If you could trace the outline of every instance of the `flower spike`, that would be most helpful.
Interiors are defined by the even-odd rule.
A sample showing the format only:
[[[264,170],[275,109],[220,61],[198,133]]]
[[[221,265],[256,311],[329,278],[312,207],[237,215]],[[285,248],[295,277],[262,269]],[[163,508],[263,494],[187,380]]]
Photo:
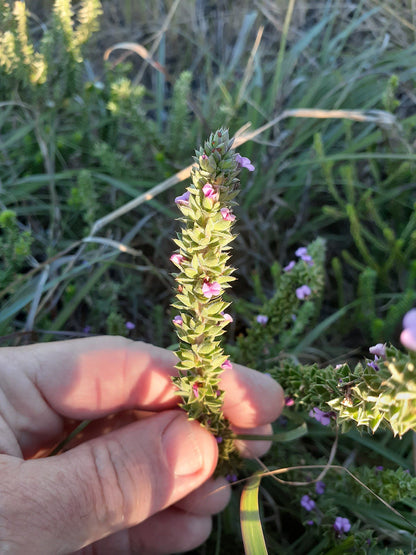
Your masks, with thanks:
[[[222,411],[223,393],[219,386],[221,372],[233,368],[221,345],[220,336],[225,333],[225,324],[232,321],[232,317],[225,311],[230,304],[223,299],[224,292],[230,285],[234,269],[228,265],[230,243],[234,238],[232,229],[236,217],[232,211],[239,188],[238,174],[244,166],[251,171],[254,167],[249,160],[236,154],[232,149],[232,142],[226,129],[219,129],[208,138],[203,147],[196,151],[195,162],[191,174],[192,183],[186,188],[186,193],[174,199],[181,213],[182,228],[176,240],[177,252],[170,257],[178,272],[174,274],[178,292],[173,305],[181,314],[172,320],[179,339],[178,362],[178,376],[172,378],[182,402],[181,406],[188,414],[189,418],[197,420],[216,437],[219,451],[217,474],[235,474],[241,460],[234,443],[234,437],[229,424]]]

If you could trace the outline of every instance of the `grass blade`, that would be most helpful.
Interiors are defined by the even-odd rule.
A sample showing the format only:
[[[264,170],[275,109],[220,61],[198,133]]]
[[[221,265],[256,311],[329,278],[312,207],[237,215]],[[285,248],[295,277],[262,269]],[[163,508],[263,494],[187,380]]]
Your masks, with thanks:
[[[246,555],[268,555],[264,537],[259,512],[258,493],[261,480],[261,476],[257,474],[250,478],[243,490],[240,503],[240,519],[243,541]]]

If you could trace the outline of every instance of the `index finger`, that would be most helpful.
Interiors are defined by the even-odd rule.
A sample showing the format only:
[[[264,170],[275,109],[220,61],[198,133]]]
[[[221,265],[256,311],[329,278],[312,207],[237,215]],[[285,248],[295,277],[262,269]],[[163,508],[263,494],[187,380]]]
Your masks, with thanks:
[[[77,419],[92,419],[125,409],[136,408],[152,411],[159,411],[175,407],[179,401],[170,377],[178,373],[174,366],[178,360],[173,352],[155,346],[118,337],[110,336],[79,339],[17,348],[19,364],[41,393],[49,405],[60,415]],[[273,421],[279,416],[283,403],[283,393],[281,387],[271,378],[254,370],[235,364],[232,369],[223,371],[221,386],[225,391],[224,412],[231,422],[241,427],[250,428]]]

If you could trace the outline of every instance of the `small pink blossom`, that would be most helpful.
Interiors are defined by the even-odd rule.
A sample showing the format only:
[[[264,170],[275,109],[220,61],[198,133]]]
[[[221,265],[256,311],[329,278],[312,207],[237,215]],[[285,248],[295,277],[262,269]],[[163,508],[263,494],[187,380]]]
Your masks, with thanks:
[[[194,383],[192,387],[192,390],[195,397],[198,398],[199,396],[199,390],[198,383]]]
[[[307,298],[311,293],[311,291],[310,287],[306,285],[302,285],[302,286],[296,289],[296,295],[298,299],[303,300]]]
[[[294,262],[293,260],[289,262],[288,265],[283,268],[283,271],[288,272],[293,269],[293,268],[295,265],[295,260]]]
[[[315,486],[315,490],[318,495],[322,495],[325,491],[326,485],[324,482],[319,480],[319,481],[316,482]]]
[[[255,169],[254,165],[251,162],[249,158],[241,156],[241,155],[237,153],[235,157],[235,159],[237,163],[241,168],[245,168],[249,170],[250,171],[254,171]]]
[[[177,253],[173,253],[169,260],[175,264],[180,265],[184,259],[184,258],[181,254]]]
[[[232,369],[232,365],[228,358],[227,360],[222,363],[221,368],[224,370],[228,370]]]
[[[233,323],[233,319],[231,315],[227,313],[223,312],[221,312],[221,314],[226,321],[231,323],[232,321]]]
[[[221,285],[217,282],[213,282],[205,281],[203,285],[202,286],[202,292],[205,297],[209,299],[214,296],[220,295],[221,291]]]
[[[222,218],[227,221],[233,221],[237,218],[236,217],[227,207],[223,207],[225,208],[221,208],[220,213],[221,211]]]
[[[295,403],[294,399],[290,397],[286,397],[285,400],[285,405],[289,407],[289,406],[293,406]]]
[[[312,258],[307,252],[307,248],[305,247],[300,247],[295,251],[295,255],[299,257],[304,261],[308,263],[308,264],[312,266],[314,264]]]
[[[379,372],[380,369],[376,361],[369,361],[368,363],[367,361],[367,366],[372,368],[377,372]]]
[[[401,332],[400,339],[401,343],[408,349],[411,350],[416,351],[416,309],[412,309],[406,313],[403,319],[403,331]]]
[[[349,532],[351,528],[351,525],[348,519],[348,518],[339,517],[336,517],[336,518],[333,526],[335,530],[339,535]]]
[[[202,190],[204,194],[205,197],[210,199],[214,202],[218,201],[219,196],[218,192],[210,183],[206,183],[203,187]]]
[[[181,316],[180,315],[176,315],[173,319],[172,322],[176,325],[182,326],[183,322],[183,320]]]
[[[300,247],[295,251],[295,255],[302,258],[306,255],[307,255],[307,248],[305,247]]]
[[[369,352],[374,355],[376,356],[375,360],[378,360],[378,358],[385,358],[386,356],[386,344],[379,343],[369,348]]]
[[[315,501],[308,496],[309,495],[304,495],[301,499],[300,503],[303,508],[305,508],[305,510],[309,512],[313,510],[315,507]]]
[[[174,202],[178,205],[183,205],[188,206],[189,204],[190,193],[189,191],[185,191],[183,194],[177,197],[176,197]]]
[[[326,426],[330,424],[330,421],[331,413],[322,411],[322,410],[317,407],[314,407],[309,413],[310,417],[314,418],[323,425]]]

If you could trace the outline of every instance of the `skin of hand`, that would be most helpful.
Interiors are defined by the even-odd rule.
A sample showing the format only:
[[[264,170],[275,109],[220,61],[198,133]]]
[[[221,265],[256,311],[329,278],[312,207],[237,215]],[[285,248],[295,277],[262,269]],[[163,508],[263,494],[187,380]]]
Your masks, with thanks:
[[[204,542],[211,532],[211,515],[221,511],[229,501],[230,488],[224,478],[212,479],[218,456],[216,439],[196,422],[188,421],[183,411],[177,408],[178,400],[169,376],[175,373],[176,356],[171,352],[151,345],[111,336],[81,339],[0,349],[0,553],[52,555],[73,553],[162,555],[190,550]],[[233,368],[222,373],[221,388],[225,390],[224,413],[240,433],[271,434],[271,423],[280,415],[284,402],[283,390],[271,377],[233,363]],[[91,430],[87,427],[82,441],[75,442],[68,450],[52,457],[45,457],[79,422],[93,419]],[[238,442],[243,456],[254,457],[265,454],[271,444],[266,441]]]

